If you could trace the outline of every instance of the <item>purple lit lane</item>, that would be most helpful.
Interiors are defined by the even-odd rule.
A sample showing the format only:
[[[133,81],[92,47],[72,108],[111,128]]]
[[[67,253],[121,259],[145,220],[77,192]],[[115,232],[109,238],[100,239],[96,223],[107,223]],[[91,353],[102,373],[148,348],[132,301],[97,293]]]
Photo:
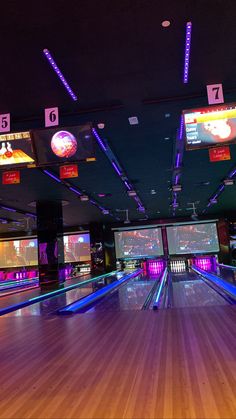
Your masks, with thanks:
[[[144,274],[141,274],[126,283],[113,293],[109,295],[89,309],[85,312],[110,311],[123,311],[130,310],[134,311],[141,310],[147,297],[156,281],[159,275],[152,276],[148,276]]]
[[[172,307],[176,308],[187,307],[203,307],[208,306],[229,305],[229,303],[214,290],[205,283],[196,273],[191,272],[187,272],[183,274],[172,274]]]
[[[15,311],[5,315],[9,317],[16,316],[16,317],[23,316],[44,316],[57,315],[57,310],[78,300],[86,296],[107,285],[112,282],[117,281],[120,274],[118,276],[115,274],[105,278],[100,278],[96,281],[92,283],[82,285],[82,286],[72,290],[66,292],[58,296],[51,297],[45,300],[31,305]],[[82,280],[88,279],[87,277]]]

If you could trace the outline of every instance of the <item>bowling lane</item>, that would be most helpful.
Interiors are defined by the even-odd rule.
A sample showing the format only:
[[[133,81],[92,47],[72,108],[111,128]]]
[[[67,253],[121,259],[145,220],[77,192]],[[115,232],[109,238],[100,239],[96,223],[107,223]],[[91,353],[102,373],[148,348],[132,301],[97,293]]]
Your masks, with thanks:
[[[98,280],[91,283],[81,285],[77,288],[63,293],[57,296],[47,298],[47,299],[42,301],[14,311],[4,315],[8,317],[31,316],[48,316],[53,314],[57,315],[57,310],[72,303],[73,302],[78,300],[115,281],[122,276],[126,274],[126,272],[121,272],[123,273],[112,274],[104,278],[98,278]]]
[[[85,312],[110,311],[141,310],[148,295],[159,277],[158,276],[152,277],[147,276],[143,272],[141,274],[127,282],[116,291],[106,297],[99,302],[93,305],[94,306],[90,308]]]
[[[35,297],[43,295],[49,291],[44,292],[37,286],[38,282],[38,277],[35,280],[35,285],[28,286],[16,285],[10,289],[0,290],[0,309],[12,305],[17,304]],[[91,278],[91,274],[81,274],[73,278],[65,281],[64,286],[65,287],[72,285]]]
[[[229,303],[214,290],[203,281],[200,276],[193,272],[183,272],[185,273],[172,274],[172,292],[172,302],[171,306],[176,308],[187,307],[213,306],[216,305],[229,305]]]

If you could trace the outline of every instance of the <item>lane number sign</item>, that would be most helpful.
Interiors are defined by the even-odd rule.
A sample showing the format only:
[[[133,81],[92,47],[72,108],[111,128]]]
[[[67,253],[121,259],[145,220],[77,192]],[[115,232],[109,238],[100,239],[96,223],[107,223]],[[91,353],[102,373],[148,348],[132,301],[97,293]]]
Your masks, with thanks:
[[[208,104],[217,104],[224,103],[223,89],[222,84],[213,84],[211,85],[207,85]]]
[[[6,114],[1,114],[0,117],[0,132],[9,132],[10,130],[10,113]]]
[[[45,127],[48,127],[55,126],[59,125],[59,116],[58,107],[53,107],[55,108],[46,108],[45,111]]]

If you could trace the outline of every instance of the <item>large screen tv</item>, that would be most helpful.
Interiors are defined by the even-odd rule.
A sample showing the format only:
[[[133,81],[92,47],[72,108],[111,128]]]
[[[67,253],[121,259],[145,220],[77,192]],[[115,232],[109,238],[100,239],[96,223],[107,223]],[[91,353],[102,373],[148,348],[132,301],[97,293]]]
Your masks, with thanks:
[[[226,104],[215,106],[216,105],[197,109],[185,110],[183,112],[186,140],[186,149],[191,150],[201,148],[206,148],[226,145],[231,144],[236,142],[236,103],[232,104]]]
[[[34,266],[38,264],[38,254],[37,239],[22,239],[18,240],[0,241],[0,268],[18,267],[27,266]]]
[[[115,232],[115,241],[116,255],[117,259],[124,258],[134,258],[151,257],[163,255],[163,248],[161,230],[160,228],[151,228],[149,229],[145,229],[131,230],[121,231]]]
[[[34,145],[37,157],[37,164],[43,166],[49,164],[59,164],[67,162],[74,162],[94,158],[95,154],[95,142],[92,131],[92,124],[87,124],[82,126],[81,126],[41,129],[32,131],[32,136],[34,141]]]
[[[218,239],[217,228],[215,223],[205,223],[203,224],[197,224],[183,225],[167,227],[167,232],[169,255],[177,254],[199,254],[214,253],[219,251],[219,246]]]
[[[0,136],[0,167],[7,167],[11,166],[12,167],[26,165],[30,164],[34,164],[35,158],[33,152],[31,140],[30,133],[26,131],[27,132],[21,132],[2,134]]]
[[[91,257],[90,248],[90,237],[89,233],[85,233],[81,234],[77,234],[65,235],[63,236],[64,244],[64,257],[65,263],[90,261]]]

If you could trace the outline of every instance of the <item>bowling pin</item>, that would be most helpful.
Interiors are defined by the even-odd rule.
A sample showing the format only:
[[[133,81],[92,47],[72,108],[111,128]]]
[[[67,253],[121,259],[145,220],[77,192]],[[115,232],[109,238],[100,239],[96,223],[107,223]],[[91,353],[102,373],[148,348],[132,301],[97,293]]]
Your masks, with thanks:
[[[13,151],[10,143],[8,141],[7,144],[7,151],[11,152],[12,154]]]
[[[2,146],[0,150],[0,155],[4,155],[7,150],[5,146],[5,141],[4,143],[3,141]]]

